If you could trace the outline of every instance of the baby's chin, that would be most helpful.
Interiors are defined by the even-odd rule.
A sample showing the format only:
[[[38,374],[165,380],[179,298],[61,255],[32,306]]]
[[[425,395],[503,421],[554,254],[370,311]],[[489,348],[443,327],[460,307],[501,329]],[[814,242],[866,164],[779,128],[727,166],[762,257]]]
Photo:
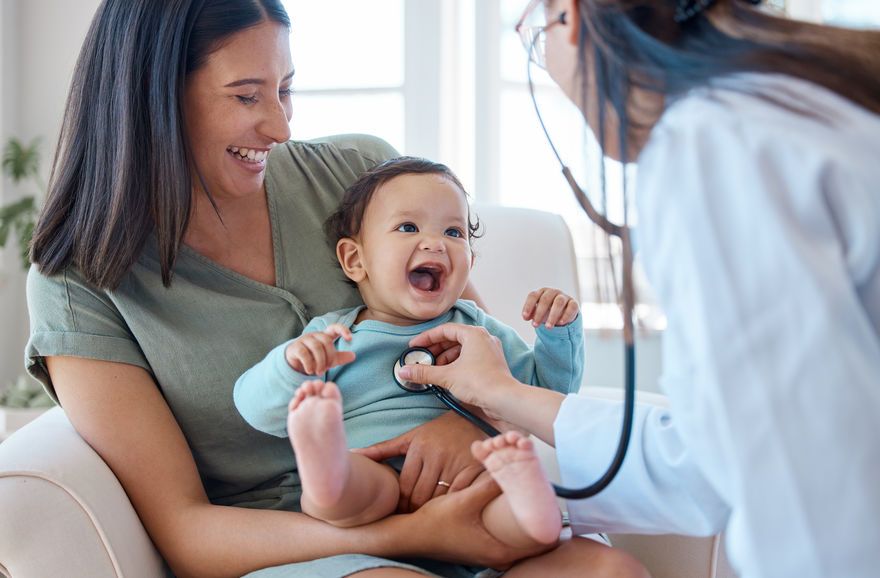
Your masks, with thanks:
[[[404,309],[401,313],[415,322],[419,323],[429,321],[438,317],[448,312],[456,302],[457,298],[449,294],[433,296],[431,299],[410,299],[405,305]]]

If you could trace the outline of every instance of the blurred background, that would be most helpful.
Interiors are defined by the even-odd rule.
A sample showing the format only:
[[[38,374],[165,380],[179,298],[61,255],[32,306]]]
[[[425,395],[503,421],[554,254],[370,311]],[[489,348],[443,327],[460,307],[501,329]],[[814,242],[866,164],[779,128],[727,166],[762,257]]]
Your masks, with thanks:
[[[616,385],[622,362],[615,329],[621,324],[613,300],[600,281],[608,279],[608,248],[581,214],[537,123],[526,85],[526,53],[512,28],[527,0],[334,0],[331,11],[325,1],[285,0],[292,22],[291,44],[295,67],[292,132],[297,140],[337,133],[362,132],[381,136],[403,153],[424,156],[449,164],[477,201],[542,209],[563,215],[572,231],[577,248],[592,370],[588,378],[598,385]],[[11,137],[33,146],[40,164],[17,183],[5,174],[0,184],[0,207],[34,196],[38,204],[44,192],[74,62],[99,0],[0,0],[0,142],[5,146]],[[23,349],[27,339],[28,323],[20,249],[12,235],[0,253],[0,392],[23,373]],[[595,142],[585,129],[578,112],[536,69],[537,96],[549,129],[563,158],[594,197],[599,199],[599,159]],[[770,9],[783,10],[792,17],[852,26],[880,26],[879,0],[772,0]],[[641,335],[639,387],[655,389],[664,319],[644,282],[639,279]],[[607,161],[607,209],[615,220],[622,215],[622,166]],[[626,171],[633,184],[638,175],[631,166]]]

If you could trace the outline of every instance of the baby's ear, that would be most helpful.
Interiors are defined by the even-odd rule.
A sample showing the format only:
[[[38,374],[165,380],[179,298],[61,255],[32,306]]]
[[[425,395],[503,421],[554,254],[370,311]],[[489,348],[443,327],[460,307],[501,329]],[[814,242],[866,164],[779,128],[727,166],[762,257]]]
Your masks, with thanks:
[[[360,283],[366,276],[361,257],[361,249],[359,244],[354,239],[346,237],[341,239],[337,242],[336,251],[337,257],[343,271],[347,277],[356,283]]]

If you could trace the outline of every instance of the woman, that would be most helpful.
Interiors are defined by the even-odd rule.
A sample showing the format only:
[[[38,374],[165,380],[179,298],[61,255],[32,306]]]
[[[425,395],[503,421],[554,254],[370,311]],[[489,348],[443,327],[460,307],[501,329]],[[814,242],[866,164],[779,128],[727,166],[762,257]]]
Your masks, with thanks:
[[[275,344],[299,333],[311,316],[358,303],[356,291],[347,285],[321,230],[324,220],[337,205],[343,188],[369,167],[396,154],[386,143],[367,137],[341,137],[306,143],[289,142],[291,66],[288,17],[278,0],[225,0],[169,2],[106,0],[97,11],[76,68],[48,196],[34,235],[28,293],[32,332],[28,348],[28,368],[61,403],[75,428],[109,465],[122,484],[157,548],[177,575],[239,576],[273,566],[255,576],[415,576],[425,567],[445,576],[473,576],[473,569],[426,560],[410,565],[380,557],[435,559],[498,567],[539,552],[508,549],[491,539],[479,522],[481,509],[499,492],[491,484],[474,481],[481,471],[466,449],[481,434],[451,414],[406,435],[409,451],[402,475],[408,509],[427,503],[413,514],[393,516],[366,527],[342,531],[298,513],[299,484],[289,443],[248,428],[231,403],[236,378]],[[523,576],[537,569],[557,576],[572,575],[570,568],[589,563],[600,577],[622,568],[637,577],[642,571],[630,558],[590,540],[572,540],[553,551],[515,566],[509,576]],[[441,478],[458,491],[445,498]]]
[[[880,443],[880,163],[880,32],[853,31],[789,21],[764,13],[742,0],[557,0],[545,2],[546,69],[580,109],[608,155],[638,162],[639,243],[647,273],[669,319],[664,341],[664,384],[673,412],[637,406],[630,452],[616,480],[596,498],[568,503],[575,530],[711,534],[725,529],[732,561],[743,578],[790,576],[868,578],[880,568]],[[491,338],[471,328],[443,326],[412,341],[417,346],[444,344],[455,361],[444,367],[413,367],[403,378],[448,386],[455,395],[556,444],[565,485],[579,487],[595,481],[609,463],[619,435],[621,404],[535,390],[513,383]]]

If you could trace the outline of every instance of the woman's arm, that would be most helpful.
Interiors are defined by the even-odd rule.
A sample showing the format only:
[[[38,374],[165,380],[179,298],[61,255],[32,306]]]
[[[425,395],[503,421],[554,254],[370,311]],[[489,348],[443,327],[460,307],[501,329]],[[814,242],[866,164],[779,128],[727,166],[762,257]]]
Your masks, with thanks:
[[[46,361],[61,403],[77,431],[101,456],[121,482],[146,529],[175,574],[182,576],[240,576],[259,568],[357,551],[380,556],[413,556],[430,555],[444,559],[499,566],[530,553],[505,548],[486,533],[480,522],[481,508],[498,493],[497,488],[484,485],[430,502],[434,505],[410,516],[394,516],[371,525],[350,529],[338,529],[301,514],[211,505],[207,498],[187,442],[155,384],[144,369],[125,364],[70,357],[48,357]],[[453,540],[439,540],[431,527],[444,527],[444,534],[457,537]]]
[[[484,311],[488,311],[487,307],[481,297],[472,283],[469,281],[462,293],[461,298],[473,301]]]

